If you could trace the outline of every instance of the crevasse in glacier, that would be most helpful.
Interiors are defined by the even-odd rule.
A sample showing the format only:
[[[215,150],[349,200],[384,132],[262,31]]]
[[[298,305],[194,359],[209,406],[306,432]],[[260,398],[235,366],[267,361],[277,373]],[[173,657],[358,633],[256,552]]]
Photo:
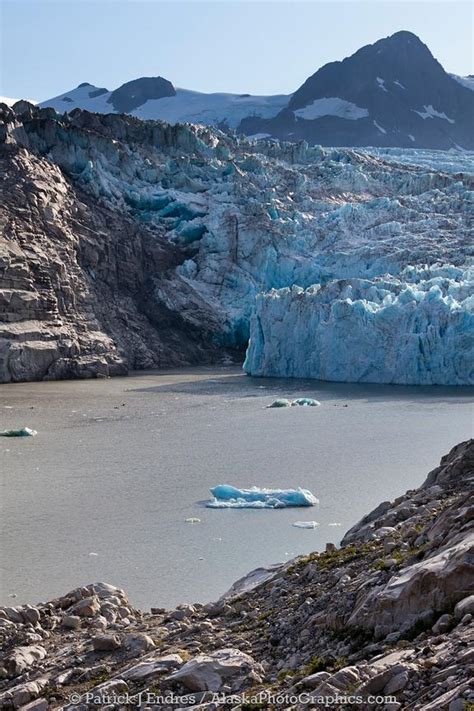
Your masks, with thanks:
[[[314,286],[305,290],[298,287],[286,288],[259,295],[251,327],[251,337],[244,368],[249,374],[256,375],[314,378],[335,381],[412,384],[474,384],[474,297],[469,288],[474,271],[441,267],[421,270],[411,268],[403,271],[399,278],[389,277],[370,280],[359,279],[335,280],[324,286]]]

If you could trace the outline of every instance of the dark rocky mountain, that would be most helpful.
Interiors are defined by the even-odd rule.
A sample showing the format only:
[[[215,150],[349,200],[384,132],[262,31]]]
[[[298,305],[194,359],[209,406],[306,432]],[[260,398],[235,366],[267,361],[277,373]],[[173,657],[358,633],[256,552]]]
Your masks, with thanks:
[[[143,77],[126,83],[111,93],[108,101],[118,113],[128,113],[139,107],[148,100],[153,100],[176,95],[176,92],[171,82],[161,77]]]
[[[292,96],[287,107],[271,119],[264,120],[253,117],[241,122],[239,129],[247,134],[266,133],[278,138],[294,140],[303,139],[324,145],[428,147],[448,149],[452,147],[474,148],[474,93],[450,76],[416,35],[403,31],[362,48],[349,58],[325,65],[309,78]]]

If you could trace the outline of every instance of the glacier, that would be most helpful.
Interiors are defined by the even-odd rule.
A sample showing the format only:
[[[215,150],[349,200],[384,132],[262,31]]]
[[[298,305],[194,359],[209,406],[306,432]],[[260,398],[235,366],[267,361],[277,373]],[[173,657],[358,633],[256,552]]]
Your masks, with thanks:
[[[301,488],[295,489],[270,489],[255,487],[247,489],[241,489],[227,485],[218,485],[210,490],[214,498],[206,503],[207,508],[248,508],[271,509],[293,507],[304,507],[317,505],[319,501],[310,491]]]
[[[240,138],[229,132],[198,125],[173,125],[124,116],[92,114],[81,110],[60,117],[53,109],[41,109],[41,122],[25,121],[22,126],[9,125],[10,139],[21,143],[56,165],[86,193],[168,240],[176,249],[176,263],[147,286],[148,309],[177,314],[184,327],[194,330],[206,325],[206,336],[215,348],[245,349],[251,336],[244,370],[252,375],[292,376],[367,382],[471,384],[469,361],[472,357],[472,282],[474,194],[474,156],[473,152],[406,149],[334,149],[272,140]],[[371,338],[377,338],[378,348],[370,347]]]
[[[474,298],[472,291],[474,271],[440,267],[425,270],[407,269],[398,278],[390,277],[369,280],[357,279],[337,280],[305,289],[294,287],[271,291],[258,297],[244,369],[253,375],[315,378],[319,380],[404,384],[474,384]]]

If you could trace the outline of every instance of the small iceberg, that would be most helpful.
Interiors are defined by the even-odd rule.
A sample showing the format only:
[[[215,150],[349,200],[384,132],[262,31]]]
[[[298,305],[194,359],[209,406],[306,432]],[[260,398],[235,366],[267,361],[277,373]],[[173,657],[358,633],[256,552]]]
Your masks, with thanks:
[[[15,429],[9,430],[0,431],[0,436],[7,437],[18,437],[35,436],[37,435],[37,431],[27,427],[23,427],[25,428],[14,430]]]
[[[306,406],[315,407],[320,406],[320,402],[316,400],[311,398],[304,397],[302,398],[298,398],[293,400],[282,398],[275,400],[274,402],[267,406],[267,408],[279,408],[297,406]]]
[[[292,524],[292,526],[303,529],[314,529],[318,527],[319,523],[315,521],[297,521]]]
[[[309,398],[303,397],[305,398],[299,398],[292,401],[292,406],[308,406],[315,407],[320,406],[321,403],[315,399]]]
[[[312,506],[319,504],[319,500],[308,490],[300,488],[296,489],[269,489],[254,487],[247,489],[241,489],[227,485],[219,485],[210,490],[214,498],[210,501],[206,502],[206,506],[210,508],[261,508],[270,509],[292,507],[303,507]]]
[[[292,401],[288,399],[282,398],[276,400],[266,407],[271,408],[276,408],[289,407],[292,405]]]
[[[196,524],[201,522],[201,519],[196,517],[190,517],[185,519],[185,522],[191,524]]]

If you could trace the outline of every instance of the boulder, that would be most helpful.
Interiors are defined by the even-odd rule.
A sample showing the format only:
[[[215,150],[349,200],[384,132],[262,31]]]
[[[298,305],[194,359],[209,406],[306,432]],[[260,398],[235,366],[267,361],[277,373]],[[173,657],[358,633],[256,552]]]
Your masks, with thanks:
[[[190,691],[219,691],[224,684],[232,683],[233,687],[236,682],[244,680],[253,673],[253,676],[260,674],[262,670],[252,657],[236,649],[222,649],[210,654],[202,654],[189,661],[180,669],[172,674],[167,678],[167,682],[180,682]]]
[[[150,636],[144,633],[130,633],[125,636],[123,642],[124,647],[131,656],[137,656],[155,648],[155,644]]]
[[[117,650],[121,645],[121,641],[119,636],[114,634],[106,634],[102,635],[98,635],[92,639],[92,643],[94,651],[104,652],[108,652]]]
[[[474,615],[474,595],[469,595],[471,596],[466,597],[457,603],[454,609],[454,616],[456,620],[462,619],[465,615],[469,614]]]
[[[77,603],[69,610],[70,614],[75,615],[82,617],[93,617],[100,612],[100,607],[99,600],[97,596],[92,596],[81,600]]]
[[[9,676],[12,677],[18,676],[30,667],[46,657],[46,651],[43,646],[35,645],[30,646],[17,647],[5,661],[5,667]]]
[[[372,631],[379,638],[400,630],[407,630],[420,621],[427,623],[431,616],[462,599],[463,591],[473,589],[474,585],[474,565],[472,553],[474,549],[474,534],[467,534],[456,543],[443,549],[438,553],[402,570],[391,578],[385,586],[379,587],[360,598],[348,622],[349,626]]]
[[[76,630],[80,628],[82,623],[81,618],[77,615],[65,615],[61,621],[61,625],[66,628]]]
[[[121,678],[127,680],[137,680],[144,679],[169,672],[182,666],[183,662],[182,658],[177,654],[170,654],[165,656],[149,658],[129,668],[121,674]]]

